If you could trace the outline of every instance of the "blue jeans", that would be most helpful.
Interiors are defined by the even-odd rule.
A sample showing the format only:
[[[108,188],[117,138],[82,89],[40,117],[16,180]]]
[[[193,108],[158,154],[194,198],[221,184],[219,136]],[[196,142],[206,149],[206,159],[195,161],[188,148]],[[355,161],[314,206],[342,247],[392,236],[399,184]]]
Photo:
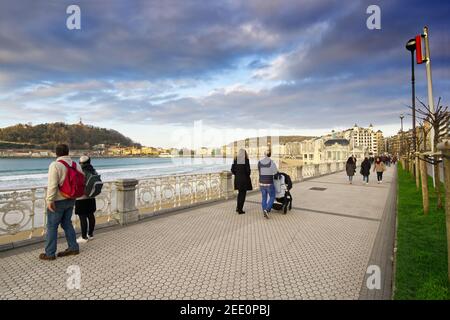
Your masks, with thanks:
[[[367,182],[368,184],[369,180],[369,176],[367,175],[368,176],[363,176],[363,182]]]
[[[56,201],[55,204],[56,209],[53,213],[47,209],[47,232],[46,239],[45,254],[49,257],[53,257],[56,255],[57,245],[58,231],[58,227],[60,224],[63,230],[64,230],[66,239],[70,250],[79,250],[78,242],[77,244],[76,239],[76,233],[73,226],[71,219],[75,202],[75,200],[66,200]]]
[[[275,198],[275,188],[274,184],[269,185],[271,186],[260,186],[260,190],[262,194],[262,209],[265,210],[270,211],[274,202]],[[267,199],[269,196],[269,200]]]

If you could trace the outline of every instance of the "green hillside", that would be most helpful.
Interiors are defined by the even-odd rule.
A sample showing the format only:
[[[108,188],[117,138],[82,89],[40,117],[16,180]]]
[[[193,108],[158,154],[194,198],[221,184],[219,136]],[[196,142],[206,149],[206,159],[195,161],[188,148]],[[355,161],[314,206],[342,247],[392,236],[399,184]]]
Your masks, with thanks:
[[[99,144],[127,146],[138,145],[129,138],[114,130],[90,126],[82,124],[68,124],[57,122],[59,123],[49,123],[36,125],[20,124],[4,128],[0,128],[0,149],[11,148],[33,148],[53,149],[58,143],[67,143],[73,149],[90,149],[94,146]]]

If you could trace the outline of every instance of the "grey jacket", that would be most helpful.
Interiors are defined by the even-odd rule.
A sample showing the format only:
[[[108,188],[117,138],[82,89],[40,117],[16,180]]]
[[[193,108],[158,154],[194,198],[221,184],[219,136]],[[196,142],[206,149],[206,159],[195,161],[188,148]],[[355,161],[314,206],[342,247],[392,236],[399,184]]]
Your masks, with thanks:
[[[265,158],[259,161],[258,163],[259,179],[259,183],[262,184],[273,184],[274,180],[273,181],[273,177],[278,171],[277,167],[274,161],[272,161],[269,157],[265,157]]]

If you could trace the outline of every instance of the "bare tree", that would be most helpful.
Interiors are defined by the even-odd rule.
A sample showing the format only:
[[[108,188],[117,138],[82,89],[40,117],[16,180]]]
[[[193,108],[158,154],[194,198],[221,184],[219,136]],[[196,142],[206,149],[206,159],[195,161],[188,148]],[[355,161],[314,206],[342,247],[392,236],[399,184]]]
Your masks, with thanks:
[[[428,135],[431,130],[431,126],[429,124],[427,127],[427,123],[423,123],[425,122],[418,120],[419,124],[417,128],[419,134],[416,135],[417,143],[417,150],[422,152],[426,152],[427,150],[427,145]]]
[[[417,98],[418,101],[424,109],[417,109],[417,117],[423,121],[424,123],[428,123],[434,131],[434,136],[433,140],[435,147],[443,137],[444,139],[445,131],[441,129],[447,124],[448,118],[447,112],[448,110],[448,106],[444,107],[441,103],[441,98],[439,98],[437,105],[433,112],[429,106],[424,104],[421,100]],[[437,207],[442,209],[443,205],[442,202],[440,180],[439,159],[438,155],[433,156],[433,161],[429,161],[434,165],[434,178],[436,183]]]

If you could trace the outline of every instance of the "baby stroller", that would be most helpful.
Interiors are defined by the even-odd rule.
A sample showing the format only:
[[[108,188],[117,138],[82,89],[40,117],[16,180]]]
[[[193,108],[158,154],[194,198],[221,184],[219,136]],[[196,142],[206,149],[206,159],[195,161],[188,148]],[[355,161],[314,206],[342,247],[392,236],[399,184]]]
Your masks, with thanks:
[[[272,207],[275,210],[283,210],[283,213],[286,214],[288,210],[292,210],[292,195],[289,193],[292,188],[292,181],[289,175],[282,172],[278,172],[274,177],[274,183],[276,191],[276,200]]]

